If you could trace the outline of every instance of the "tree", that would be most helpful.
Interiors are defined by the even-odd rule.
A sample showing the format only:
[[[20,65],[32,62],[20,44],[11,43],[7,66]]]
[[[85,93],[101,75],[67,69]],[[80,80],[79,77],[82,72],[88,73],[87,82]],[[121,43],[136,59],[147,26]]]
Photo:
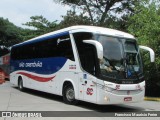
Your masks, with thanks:
[[[145,72],[148,85],[150,86],[148,91],[152,91],[149,89],[155,90],[155,91],[160,88],[160,50],[160,7],[158,1],[154,0],[152,0],[152,2],[149,1],[151,0],[142,0],[140,5],[135,7],[135,13],[134,15],[130,17],[130,21],[129,22],[130,24],[128,28],[128,31],[137,37],[139,43],[150,47],[155,51],[156,55],[156,60],[155,64],[149,64],[146,59],[148,59],[145,54],[145,57],[144,55],[145,67]],[[155,93],[151,92],[153,93],[150,92],[150,94],[155,95],[156,91]],[[157,87],[158,85],[159,87]]]
[[[75,15],[77,14],[73,11],[68,11],[66,15],[61,17],[64,19],[59,23],[56,23],[57,21],[50,22],[45,18],[42,16],[34,16],[30,17],[31,19],[31,21],[24,24],[22,24],[30,27],[32,27],[32,29],[25,29],[23,32],[23,38],[26,40],[43,34],[53,31],[67,27],[75,25],[90,25],[91,23],[88,17],[81,14],[79,15]]]
[[[59,27],[57,28],[63,28],[75,25],[91,25],[91,23],[88,17],[83,15],[84,14],[76,15],[76,12],[72,11],[68,11],[67,14],[68,15],[62,16],[63,20],[59,23]]]
[[[8,46],[8,47],[20,42],[21,41],[21,37],[22,37],[20,33],[22,29],[16,26],[12,23],[9,22],[8,19],[6,19],[0,18],[0,45]]]
[[[42,16],[34,16],[30,17],[31,21],[24,24],[22,24],[33,28],[31,29],[33,30],[27,30],[27,32],[32,32],[31,34],[32,38],[34,36],[36,36],[50,32],[55,30],[57,26],[57,22],[56,24],[57,21],[50,22],[45,18]]]
[[[115,18],[120,18],[122,16],[126,14],[131,14],[134,10],[135,5],[139,3],[139,0],[129,0],[131,1],[125,0],[54,0],[52,1],[63,3],[61,4],[66,4],[72,6],[74,9],[75,10],[76,8],[82,11],[81,14],[85,14],[90,17],[89,18],[92,24],[95,25],[103,26],[106,22],[108,17],[112,18],[112,16],[117,17]]]
[[[156,53],[156,62],[157,66],[160,66],[160,58],[159,60],[160,55],[159,53],[160,47],[159,49],[160,43],[160,9],[155,0],[152,1],[152,3],[149,2],[149,0],[147,1],[142,2],[140,6],[137,6],[137,8],[135,8],[135,12],[136,14],[130,17],[130,26],[128,27],[128,31],[133,34],[137,37],[138,37],[139,41],[137,41],[141,44],[143,44],[149,46],[154,49],[154,50]]]

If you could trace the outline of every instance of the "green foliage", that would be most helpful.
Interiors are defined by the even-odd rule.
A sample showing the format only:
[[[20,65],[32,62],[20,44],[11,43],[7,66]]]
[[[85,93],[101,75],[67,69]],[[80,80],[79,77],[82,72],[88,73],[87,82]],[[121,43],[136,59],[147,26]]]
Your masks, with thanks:
[[[74,10],[75,12],[76,8],[78,12],[81,11],[80,13],[89,16],[89,19],[92,24],[92,25],[105,26],[106,22],[107,24],[108,17],[110,17],[109,20],[114,17],[118,19],[119,19],[122,14],[123,17],[123,15],[132,13],[134,10],[134,6],[139,3],[140,0],[129,0],[131,1],[125,0],[54,0],[52,1],[63,3],[61,4],[66,4],[71,6]]]
[[[31,27],[33,27],[37,30],[43,30],[50,29],[54,28],[57,24],[56,25],[56,21],[52,22],[50,22],[45,18],[42,16],[34,16],[30,17],[31,21],[24,24],[25,25]]]
[[[50,22],[45,18],[42,16],[32,16],[31,19],[31,21],[24,24],[25,25],[30,27],[33,29],[24,29],[16,26],[12,23],[11,23],[6,19],[0,18],[0,45],[3,45],[8,46],[8,47],[13,45],[24,41],[35,37],[52,31],[56,30],[57,25],[56,21]]]
[[[154,49],[154,50],[156,53],[156,62],[157,66],[160,66],[160,47],[160,8],[156,6],[156,4],[155,2],[149,3],[147,4],[146,2],[136,8],[136,13],[135,15],[130,17],[130,27],[129,25],[128,30],[138,38],[138,42],[141,44],[149,46]]]
[[[91,25],[91,23],[88,17],[83,15],[84,14],[76,15],[76,12],[72,11],[68,11],[67,14],[68,15],[62,16],[63,20],[60,22],[59,27],[59,28],[63,28],[75,25]]]
[[[0,45],[10,46],[17,43],[21,41],[21,34],[20,34],[22,29],[9,22],[7,19],[0,18]]]
[[[27,29],[26,28],[25,33],[27,36],[29,35],[29,37],[26,38],[33,38],[33,37],[41,35],[55,30],[57,26],[57,22],[56,24],[57,21],[50,22],[45,18],[42,16],[33,16],[29,18],[31,19],[31,21],[24,24],[22,24],[32,28],[32,30]],[[28,34],[30,33],[30,35]]]
[[[153,0],[151,2],[148,0],[144,0],[146,1],[142,1],[140,5],[135,7],[135,13],[132,17],[131,15],[129,22],[130,24],[128,28],[128,31],[137,37],[138,39],[139,44],[142,44],[150,47],[155,51],[156,55],[156,60],[155,64],[151,64],[147,61],[148,57],[147,58],[148,54],[144,54],[143,59],[144,57],[144,60],[145,72],[148,85],[153,87],[153,89],[156,89],[155,85],[156,86],[160,86],[160,47],[160,6],[159,6],[157,1]]]

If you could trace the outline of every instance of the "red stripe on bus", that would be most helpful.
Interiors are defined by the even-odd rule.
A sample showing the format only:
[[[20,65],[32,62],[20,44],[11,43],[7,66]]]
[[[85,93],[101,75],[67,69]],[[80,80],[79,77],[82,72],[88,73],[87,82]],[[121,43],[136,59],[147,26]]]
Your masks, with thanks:
[[[32,79],[40,82],[47,82],[53,79],[55,76],[46,78],[45,77],[41,77],[33,75],[28,73],[23,72],[19,72],[16,74],[20,74]]]

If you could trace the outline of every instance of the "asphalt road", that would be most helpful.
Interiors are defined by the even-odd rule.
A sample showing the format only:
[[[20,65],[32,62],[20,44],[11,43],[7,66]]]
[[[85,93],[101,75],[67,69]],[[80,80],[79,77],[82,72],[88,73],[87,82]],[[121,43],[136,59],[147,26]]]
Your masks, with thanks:
[[[63,102],[62,97],[33,90],[28,89],[23,92],[19,91],[17,87],[12,86],[9,82],[3,83],[5,84],[0,85],[0,111],[92,111],[109,114],[110,113],[114,113],[125,112],[129,111],[130,112],[142,112],[142,113],[146,111],[160,111],[160,102],[149,101],[145,101],[138,103],[134,103],[118,105],[105,105],[101,106],[85,102],[81,102],[77,105],[68,105],[64,103]],[[119,120],[124,119],[128,120],[128,118],[124,117],[126,118],[120,117],[121,118],[115,117],[91,117],[93,116],[85,118],[88,120],[95,120],[100,119],[100,120],[104,119],[111,120],[115,119]],[[0,120],[11,120],[9,119],[21,120],[22,118],[0,118]],[[141,117],[141,119],[149,120],[152,117]],[[70,119],[68,120],[76,119],[73,117],[65,117],[65,119]],[[63,114],[62,117],[57,117],[55,118],[59,120],[64,119]],[[79,120],[84,119],[84,117],[77,117],[76,120],[81,119]],[[134,119],[137,120],[137,118],[135,117],[131,117],[132,120]],[[47,119],[53,119],[51,118],[41,118],[42,119],[42,120]],[[153,119],[159,119],[158,117],[154,117]],[[29,119],[25,118],[24,119],[28,120]],[[29,118],[32,119],[36,119],[34,118]],[[39,120],[39,118],[35,118]]]

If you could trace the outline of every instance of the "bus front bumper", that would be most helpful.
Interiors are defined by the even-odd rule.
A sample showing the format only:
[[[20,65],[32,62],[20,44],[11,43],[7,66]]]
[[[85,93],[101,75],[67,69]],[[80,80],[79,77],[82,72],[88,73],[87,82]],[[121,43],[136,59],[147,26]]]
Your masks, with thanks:
[[[122,104],[126,103],[139,102],[144,100],[144,98],[145,90],[133,91],[118,91],[114,93],[115,92],[108,92],[101,89],[102,90],[98,90],[97,93],[97,104],[103,104],[101,105],[105,104],[103,105],[108,104]]]

